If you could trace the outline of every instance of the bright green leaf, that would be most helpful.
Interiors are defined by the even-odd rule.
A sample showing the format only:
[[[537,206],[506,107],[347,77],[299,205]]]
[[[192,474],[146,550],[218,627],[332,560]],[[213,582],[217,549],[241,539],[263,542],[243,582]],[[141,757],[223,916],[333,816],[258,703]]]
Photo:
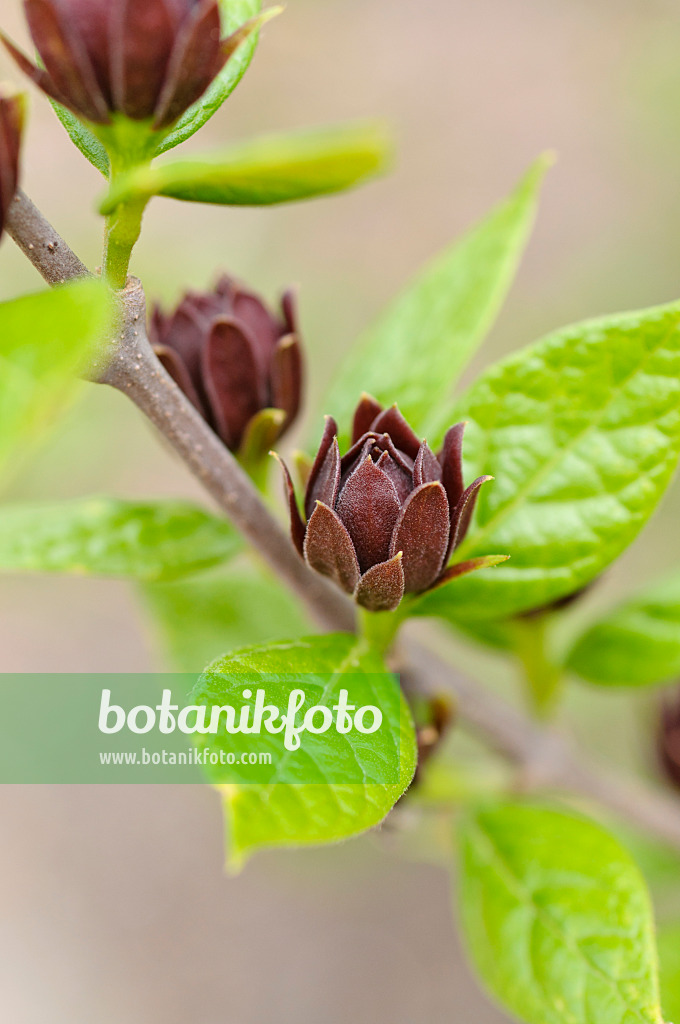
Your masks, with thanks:
[[[308,633],[310,626],[303,611],[289,591],[264,572],[239,567],[205,577],[173,583],[158,583],[145,586],[143,593],[160,632],[163,646],[173,669],[179,671],[197,671],[227,652],[247,645],[264,644]]]
[[[665,1018],[669,1021],[680,1021],[680,924],[676,923],[663,925],[658,930],[657,939],[660,967],[661,1003]]]
[[[54,110],[63,126],[78,149],[103,176],[108,179],[110,172],[110,164],[108,155],[104,147],[91,130],[78,118],[64,107],[55,102],[51,101]]]
[[[158,195],[189,201],[225,205],[266,205],[295,201],[338,192],[358,184],[383,169],[389,150],[389,141],[382,125],[365,122],[259,139],[203,156],[140,167],[120,177],[101,205],[101,213],[109,214],[122,201],[145,199]]]
[[[0,506],[0,571],[11,572],[30,571],[125,577],[143,580],[174,579],[220,563],[231,556],[239,547],[238,536],[228,522],[184,502],[162,501],[144,503],[95,497],[52,504],[25,504]]]
[[[489,991],[510,1013],[529,1024],[661,1024],[651,904],[641,874],[625,850],[604,829],[574,815],[542,807],[509,803],[483,809],[465,821],[461,838],[460,904],[464,936],[471,958]]]
[[[34,295],[0,304],[0,471],[12,459],[21,457],[72,399],[80,376],[86,371],[105,337],[112,315],[111,297],[104,285],[94,279],[87,279]]]
[[[676,573],[619,605],[598,621],[578,640],[567,658],[566,667],[588,681],[605,686],[645,686],[668,682],[680,676],[680,573]]]
[[[539,188],[550,160],[544,157],[537,161],[507,200],[424,270],[357,345],[335,377],[322,411],[333,414],[346,432],[360,394],[367,391],[388,407],[396,402],[417,433],[436,444],[442,432],[439,416],[442,403],[451,397],[456,381],[493,323],[509,289],[535,217]]]
[[[622,553],[648,521],[670,481],[680,454],[680,306],[674,305],[569,326],[487,370],[448,418],[467,421],[464,449],[466,480],[487,473],[496,478],[482,490],[474,526],[456,554],[456,561],[496,551],[509,553],[510,561],[489,572],[474,574],[423,600],[420,612],[443,615],[452,619],[499,618],[547,604],[586,585]]]
[[[254,691],[260,680],[275,677],[303,679],[306,692],[317,680],[320,693],[313,701],[319,703],[328,697],[328,678],[339,684],[343,673],[365,674],[381,692],[374,692],[372,702],[382,709],[386,718],[379,733],[365,737],[353,730],[343,736],[334,731],[305,738],[312,741],[305,752],[315,776],[324,777],[330,765],[350,759],[355,773],[357,769],[365,780],[362,784],[312,783],[229,784],[223,787],[228,824],[230,857],[236,865],[257,849],[331,843],[354,836],[380,823],[409,785],[415,771],[416,755],[415,732],[406,702],[392,691],[396,684],[377,655],[361,650],[352,636],[338,633],[236,652],[210,665],[194,693],[194,700],[222,704],[237,703],[245,683]],[[399,783],[376,784],[386,763],[399,745]],[[253,741],[262,741],[262,736],[248,736],[253,750]],[[219,737],[206,737],[206,742],[219,743]]]
[[[220,108],[242,79],[254,55],[259,36],[256,34],[243,43],[230,59],[223,70],[200,99],[180,119],[169,134],[164,138],[158,149],[159,155],[175,147],[189,138],[202,127]],[[251,18],[257,16],[261,10],[262,0],[221,0],[223,35],[230,35]]]

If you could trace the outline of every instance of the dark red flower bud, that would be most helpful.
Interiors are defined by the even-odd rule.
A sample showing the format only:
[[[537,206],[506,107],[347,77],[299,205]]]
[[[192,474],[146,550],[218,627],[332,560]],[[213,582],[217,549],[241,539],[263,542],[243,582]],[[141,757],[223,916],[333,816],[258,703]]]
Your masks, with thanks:
[[[167,128],[201,97],[245,36],[243,28],[227,39],[222,39],[219,0],[23,0],[30,31],[43,66],[36,66],[4,36],[2,41],[23,71],[49,96],[86,121],[109,125],[112,113],[119,112],[135,120],[151,120],[155,129]]]
[[[673,698],[669,697],[665,699],[661,711],[658,741],[658,752],[662,769],[667,778],[675,788],[680,789],[680,694],[676,694]]]
[[[150,327],[150,338],[157,355],[171,376],[230,449],[249,458],[257,458],[265,454],[296,418],[300,407],[302,386],[302,361],[294,294],[290,291],[284,295],[280,319],[270,312],[261,299],[224,275],[212,293],[187,293],[172,315],[165,316],[158,307],[154,310]]]
[[[468,529],[480,487],[491,477],[480,477],[465,490],[462,471],[462,423],[448,430],[441,452],[436,457],[425,441],[421,442],[396,407],[385,410],[373,399],[364,395],[356,411],[351,448],[341,459],[335,420],[327,418],[325,432],[307,483],[303,519],[298,509],[289,472],[284,468],[291,519],[292,536],[297,548],[313,569],[331,578],[365,608],[375,611],[396,609],[405,593],[421,593],[465,571],[480,567],[482,559],[445,569],[451,552],[462,542]]]
[[[17,190],[19,173],[19,160],[25,110],[24,96],[11,93],[0,86],[0,237],[3,231],[8,212]]]

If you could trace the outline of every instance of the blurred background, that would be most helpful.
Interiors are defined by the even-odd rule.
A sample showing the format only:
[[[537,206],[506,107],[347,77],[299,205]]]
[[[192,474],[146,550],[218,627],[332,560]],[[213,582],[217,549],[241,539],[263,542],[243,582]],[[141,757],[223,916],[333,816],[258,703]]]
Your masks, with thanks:
[[[268,211],[224,210],[154,200],[132,265],[151,297],[172,304],[186,286],[205,287],[226,268],[273,298],[289,282],[299,283],[313,405],[348,346],[421,264],[503,197],[539,152],[554,148],[559,158],[547,181],[537,227],[510,300],[473,370],[571,320],[678,299],[680,291],[680,10],[672,0],[346,0],[289,0],[285,15],[267,27],[251,69],[227,105],[188,147],[196,151],[263,132],[358,117],[386,116],[399,134],[399,158],[392,175],[348,196]],[[15,1024],[110,1024],[272,1024],[333,1022],[501,1021],[482,999],[463,962],[451,922],[448,875],[384,832],[378,837],[312,853],[261,855],[236,879],[224,875],[219,802],[206,788],[6,787],[0,794],[4,839],[0,847],[0,1000],[2,1018]],[[115,581],[5,577],[0,580],[0,672],[147,671],[161,666],[153,631],[132,589]],[[12,485],[11,500],[89,495],[204,497],[122,396],[84,385],[82,401]],[[104,182],[74,148],[45,101],[32,89],[31,120],[24,160],[24,187],[82,258],[93,267],[100,261],[101,224],[92,209]],[[674,488],[650,529],[610,574],[586,611],[651,577],[679,556],[680,489]],[[590,696],[588,730],[617,714],[617,745],[643,762],[646,756],[628,725],[640,712],[639,699]],[[38,276],[7,239],[0,253],[0,300],[41,287]],[[493,660],[461,646],[458,657],[497,686],[512,687]],[[2,0],[1,26],[18,42],[28,45],[18,0]],[[0,78],[20,83],[18,73],[0,53]]]

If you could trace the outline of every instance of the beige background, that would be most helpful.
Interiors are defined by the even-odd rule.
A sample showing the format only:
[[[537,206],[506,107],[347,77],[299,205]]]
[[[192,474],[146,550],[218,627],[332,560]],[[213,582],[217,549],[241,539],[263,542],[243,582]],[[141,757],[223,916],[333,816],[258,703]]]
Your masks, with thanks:
[[[399,133],[400,157],[393,175],[350,196],[272,211],[223,211],[157,201],[151,208],[133,267],[153,294],[172,301],[185,285],[204,286],[221,266],[272,294],[289,281],[300,282],[306,340],[317,393],[359,331],[421,263],[504,195],[540,150],[554,148],[560,159],[548,178],[538,226],[511,299],[476,366],[575,318],[676,299],[680,288],[680,11],[671,0],[349,0],[290,0],[285,15],[267,28],[251,72],[211,126],[190,144],[193,151],[260,132],[367,115],[390,118]],[[220,809],[210,792],[201,790],[17,788],[0,793],[0,1014],[13,1024],[109,1024],[266,1024],[292,1022],[439,1022],[499,1019],[482,1004],[460,958],[450,919],[447,877],[438,867],[402,857],[391,834],[326,851],[260,857],[236,880],[222,874]],[[158,664],[151,635],[124,584],[79,580],[6,578],[0,582],[0,671],[144,670]],[[91,493],[201,495],[124,399],[90,386],[77,410],[12,486],[14,499]],[[75,151],[43,99],[33,92],[24,186],[79,253],[96,266],[102,229],[92,209],[103,182]],[[676,487],[649,533],[610,575],[601,599],[633,585],[678,556]],[[0,251],[0,298],[39,287],[38,278],[7,240]],[[1,25],[24,41],[18,1],[2,0]],[[483,663],[499,685],[511,686],[496,665]],[[0,78],[20,78],[0,55]]]

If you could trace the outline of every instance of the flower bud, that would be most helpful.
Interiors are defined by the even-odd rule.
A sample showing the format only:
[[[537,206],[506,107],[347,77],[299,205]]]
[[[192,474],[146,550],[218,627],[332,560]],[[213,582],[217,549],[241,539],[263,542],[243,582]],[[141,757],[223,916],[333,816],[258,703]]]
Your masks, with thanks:
[[[30,31],[43,66],[36,66],[4,36],[2,41],[23,71],[50,97],[86,121],[103,125],[111,123],[111,113],[119,112],[134,120],[151,120],[155,130],[168,128],[204,93],[253,25],[249,23],[228,39],[221,39],[220,0],[23,0]]]
[[[167,317],[158,307],[154,310],[150,327],[150,338],[156,354],[174,380],[231,450],[249,459],[261,458],[293,422],[299,411],[302,387],[302,362],[294,294],[290,291],[284,294],[280,319],[270,312],[261,299],[224,275],[211,293],[187,293],[174,312]]]
[[[658,738],[658,750],[661,767],[668,780],[676,789],[680,789],[680,694],[676,693],[673,697],[667,697],[662,705]]]
[[[0,237],[3,231],[8,212],[17,190],[18,184],[20,147],[23,128],[25,108],[24,97],[19,94],[14,94],[0,85]]]
[[[491,477],[480,477],[466,489],[463,482],[462,461],[463,423],[448,430],[441,452],[436,456],[425,441],[420,441],[395,405],[385,411],[371,396],[364,396],[355,412],[352,445],[341,459],[335,421],[328,416],[324,433],[306,488],[303,519],[298,509],[290,475],[284,467],[293,539],[300,553],[312,568],[331,579],[369,611],[395,610],[405,593],[421,593],[485,563],[483,559],[446,568],[452,551],[458,547],[466,535],[481,485]]]

